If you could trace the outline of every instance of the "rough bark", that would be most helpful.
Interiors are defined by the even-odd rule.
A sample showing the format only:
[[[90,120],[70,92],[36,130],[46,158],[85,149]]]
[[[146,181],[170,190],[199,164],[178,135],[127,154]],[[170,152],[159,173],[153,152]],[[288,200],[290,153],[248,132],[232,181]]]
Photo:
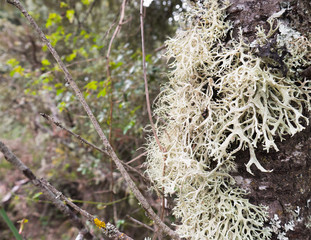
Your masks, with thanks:
[[[269,206],[269,215],[272,220],[276,213],[281,221],[281,225],[284,229],[284,224],[294,220],[294,228],[286,233],[288,239],[302,240],[311,239],[311,228],[306,226],[311,223],[311,158],[311,129],[309,125],[305,130],[293,136],[289,136],[283,141],[278,140],[279,151],[270,151],[268,153],[259,147],[256,152],[257,157],[266,169],[274,169],[269,173],[263,173],[253,167],[254,177],[245,170],[245,165],[249,159],[248,151],[240,152],[237,156],[238,171],[234,174],[238,184],[249,191],[248,197],[252,203]],[[232,21],[234,25],[233,37],[237,36],[239,27],[241,28],[245,37],[251,42],[255,39],[255,26],[262,25],[266,30],[270,27],[266,21],[271,15],[279,11],[283,8],[289,8],[281,18],[288,22],[290,26],[301,33],[305,36],[310,38],[311,18],[311,0],[292,0],[288,1],[276,0],[256,1],[258,0],[231,0],[232,4],[228,11],[229,14],[228,19]],[[278,239],[275,233],[271,239]]]

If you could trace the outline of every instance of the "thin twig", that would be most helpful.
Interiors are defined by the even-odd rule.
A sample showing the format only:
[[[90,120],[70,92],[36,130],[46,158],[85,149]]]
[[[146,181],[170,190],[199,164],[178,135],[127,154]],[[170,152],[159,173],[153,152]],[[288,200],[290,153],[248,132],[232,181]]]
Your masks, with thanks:
[[[88,9],[86,13],[81,22],[82,22],[83,25],[84,23],[87,19],[87,18],[92,11],[97,1],[98,0],[94,0],[91,5]]]
[[[141,32],[142,49],[143,67],[143,72],[145,85],[146,105],[147,103],[148,116],[156,142],[159,147],[160,151],[164,152],[163,153],[167,152],[167,149],[161,145],[160,141],[157,135],[154,123],[153,122],[150,104],[149,94],[147,76],[146,66],[145,53],[144,32],[144,14],[143,10],[144,10],[143,4],[143,0],[141,0],[140,7],[140,12]],[[162,195],[162,203],[161,220],[163,221],[164,217],[165,205],[164,207],[165,201],[165,197],[166,196]],[[166,163],[166,158],[167,157],[163,156],[163,163],[164,161],[162,174],[164,177],[165,173]],[[164,186],[161,191],[165,192]]]
[[[110,54],[112,46],[112,44],[115,38],[121,29],[121,25],[122,26],[125,13],[125,8],[126,0],[123,0],[121,7],[120,13],[120,17],[119,22],[117,26],[109,43],[106,57],[107,79],[110,83],[110,103],[109,124],[109,136],[108,140],[112,145],[113,147],[112,137],[112,133],[113,113],[114,102],[113,95],[114,87],[110,72]],[[113,162],[114,161],[110,160],[110,174],[111,182],[110,189],[112,190],[114,187],[113,171],[114,169]],[[115,223],[117,223],[117,212],[116,207],[114,204],[113,209]],[[113,190],[111,196],[111,201],[115,200],[114,199]]]
[[[0,205],[4,205],[8,204],[8,203],[12,197],[22,186],[23,185],[27,184],[29,181],[28,179],[24,179],[22,180],[21,180],[15,183],[15,186],[11,189],[9,193],[8,193],[1,199],[0,204]]]
[[[108,154],[106,150],[95,145],[83,138],[79,135],[73,132],[62,125],[61,123],[57,121],[52,117],[44,113],[40,113],[41,116],[50,122],[54,124],[58,127],[65,131],[76,138],[83,143],[105,154]],[[122,161],[120,162],[127,168],[132,171],[137,173],[138,174],[144,179],[149,182],[150,180],[144,176],[135,168],[129,165],[129,163],[126,163]]]
[[[120,31],[122,26],[125,14],[125,9],[126,1],[128,0],[123,0],[121,7],[120,14],[120,18],[117,26],[111,38],[109,43],[107,52],[106,57],[106,62],[107,80],[110,81],[110,91],[111,95],[110,102],[110,114],[109,118],[110,122],[109,141],[111,144],[112,142],[112,131],[113,111],[113,104],[114,106],[113,99],[113,85],[111,77],[110,68],[110,55],[113,42],[117,35]]]
[[[159,47],[155,49],[154,48],[154,52],[158,52],[164,49],[166,49],[166,45],[163,45]]]
[[[150,218],[160,227],[163,232],[170,236],[174,239],[180,239],[178,234],[167,226],[157,215],[153,210],[150,205],[146,199],[139,190],[124,167],[121,161],[111,146],[99,124],[83,96],[77,85],[74,81],[71,75],[66,67],[62,61],[60,57],[35,21],[29,14],[21,4],[19,0],[7,0],[7,2],[13,5],[20,10],[25,17],[38,33],[42,40],[47,46],[49,50],[63,71],[65,75],[65,80],[69,83],[71,87],[74,91],[79,101],[83,107],[92,123],[95,129],[107,150],[108,155],[110,156],[117,166],[124,179],[127,183],[135,196],[141,204]]]
[[[38,179],[32,171],[18,158],[11,151],[4,143],[0,141],[0,150],[3,154],[6,160],[12,164],[16,167],[37,187],[39,187],[49,200],[61,211],[70,218],[74,226],[76,226],[84,236],[87,239],[94,239],[94,237],[88,230],[84,225],[80,218],[67,206],[62,202],[64,201],[71,207],[78,212],[88,220],[94,223],[97,218],[93,215],[82,209],[76,205],[53,186],[46,180],[42,178]],[[102,222],[104,223],[102,232],[109,238],[115,238],[123,240],[133,240],[132,238],[121,232],[113,225],[110,223],[106,223]]]
[[[130,164],[138,160],[142,157],[147,155],[147,152],[145,152],[141,154],[127,162],[127,164]]]
[[[6,160],[12,164],[20,170],[36,187],[39,187],[49,200],[61,211],[67,216],[70,218],[74,226],[78,228],[80,231],[84,233],[84,237],[87,239],[93,239],[94,237],[87,229],[82,222],[76,215],[74,212],[73,212],[52,192],[49,189],[46,185],[44,180],[42,179],[38,179],[30,169],[14,155],[11,151],[4,143],[0,141],[0,150],[3,154]]]
[[[154,231],[154,229],[147,225],[141,222],[136,219],[135,219],[128,215],[125,216],[128,218],[132,221],[146,228],[151,231]]]
[[[154,136],[157,143],[161,151],[164,152],[164,150],[158,138],[156,131],[155,126],[153,122],[151,110],[149,94],[147,76],[145,54],[144,34],[144,25],[143,4],[143,0],[141,0],[140,9],[140,13],[141,31],[142,51],[143,69],[143,74],[145,85],[145,92],[147,108],[149,120],[151,125]]]

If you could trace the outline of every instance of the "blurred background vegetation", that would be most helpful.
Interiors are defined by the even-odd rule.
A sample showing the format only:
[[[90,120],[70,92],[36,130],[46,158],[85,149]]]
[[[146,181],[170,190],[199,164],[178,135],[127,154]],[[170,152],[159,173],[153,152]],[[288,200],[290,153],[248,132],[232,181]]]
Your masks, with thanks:
[[[106,156],[83,144],[58,128],[46,122],[38,113],[45,113],[53,116],[65,126],[96,145],[101,146],[99,139],[85,113],[71,90],[64,81],[64,76],[52,56],[26,21],[14,7],[2,1],[0,8],[0,139],[5,142],[39,177],[44,177],[67,196],[75,200],[77,204],[98,217],[115,224],[118,228],[136,239],[143,239],[148,236],[152,237],[154,233],[130,220],[128,215],[148,225],[153,226],[133,196],[119,173]],[[144,91],[139,13],[140,1],[128,0],[126,5],[124,23],[118,35],[114,40],[109,58],[110,77],[107,77],[106,57],[109,42],[120,18],[121,0],[74,0],[52,1],[24,0],[23,4],[40,26],[67,66],[108,137],[111,133],[111,143],[120,158],[127,162],[143,153],[145,140],[148,135],[148,121]],[[39,191],[28,183],[14,194],[4,208],[17,228],[21,219],[28,219],[21,234],[30,239],[73,239],[79,231],[72,227],[69,221],[49,203]],[[166,80],[167,67],[166,60],[162,56],[164,50],[164,41],[176,31],[178,15],[185,7],[185,3],[180,0],[171,0],[165,1],[155,0],[145,11],[146,57],[150,96],[152,101],[160,91],[160,87]],[[15,169],[0,156],[0,199],[12,189],[18,180],[24,179],[23,175]],[[151,192],[147,192],[149,184],[145,178],[136,172],[130,172],[131,176],[156,210],[160,211],[160,199]],[[2,219],[0,219],[1,239],[13,239],[12,234]],[[144,170],[144,156],[130,164],[143,174]],[[168,214],[166,221],[172,221]],[[91,224],[92,231],[97,231]]]

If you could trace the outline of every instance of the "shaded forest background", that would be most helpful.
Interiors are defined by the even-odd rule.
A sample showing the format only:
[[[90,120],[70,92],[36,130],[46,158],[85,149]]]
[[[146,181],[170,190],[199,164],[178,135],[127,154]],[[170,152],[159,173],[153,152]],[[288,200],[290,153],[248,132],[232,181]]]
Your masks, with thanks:
[[[153,231],[133,221],[133,218],[156,230],[108,157],[82,143],[43,119],[40,113],[51,115],[65,126],[96,145],[100,146],[101,142],[73,93],[64,82],[63,74],[50,54],[32,29],[16,9],[1,1],[0,11],[0,140],[5,142],[17,156],[41,177],[45,177],[57,188],[81,207],[94,214],[115,224],[120,229],[137,240],[154,235]],[[144,143],[150,132],[146,106],[143,77],[139,14],[139,1],[127,0],[124,20],[119,33],[113,40],[108,62],[107,57],[109,45],[119,20],[122,0],[77,0],[49,1],[25,0],[23,3],[41,27],[66,64],[93,111],[110,142],[120,158],[134,168],[130,173],[136,184],[147,198],[154,209],[161,213],[161,201],[156,194],[147,190],[151,183],[143,176],[145,155]],[[280,152],[266,152],[259,148],[256,153],[267,169],[273,169],[273,173],[262,173],[254,169],[255,177],[245,171],[245,163],[250,159],[246,152],[239,153],[238,171],[235,175],[236,182],[251,193],[247,196],[253,204],[263,204],[269,206],[269,215],[272,220],[277,213],[283,223],[295,219],[297,224],[294,230],[287,232],[289,239],[310,239],[310,227],[306,227],[310,220],[311,179],[310,150],[310,127],[292,138],[282,142],[278,141]],[[19,227],[19,220],[28,219],[22,233],[29,239],[73,239],[79,231],[32,185],[26,184],[10,196],[4,207],[12,221]],[[167,80],[168,65],[162,56],[165,51],[163,43],[169,36],[173,36],[177,27],[178,13],[185,10],[184,1],[172,0],[165,1],[155,0],[145,11],[146,57],[150,96],[153,101]],[[257,26],[262,25],[268,30],[267,18],[283,8],[288,8],[283,17],[293,29],[297,30],[310,39],[311,5],[310,0],[292,0],[288,1],[274,0],[259,1],[253,0],[231,0],[232,5],[228,10],[228,18],[233,24],[233,38],[242,28],[243,36],[253,42]],[[0,200],[24,179],[21,173],[3,159],[0,154]],[[12,239],[11,233],[1,218],[0,221],[1,239]],[[168,207],[165,212],[167,224],[176,221],[168,209],[174,205],[168,201]],[[89,224],[91,231],[95,232],[99,231],[94,225]],[[278,239],[275,233],[272,239]],[[109,68],[107,73],[107,61]]]
[[[151,235],[151,231],[132,221],[127,215],[153,227],[151,223],[108,157],[73,138],[69,134],[44,120],[39,113],[46,113],[85,139],[101,147],[101,143],[90,122],[86,117],[72,92],[64,81],[64,76],[46,47],[16,9],[3,1],[0,10],[0,114],[1,118],[0,131],[0,139],[6,143],[16,155],[41,177],[46,177],[57,188],[81,207],[112,223],[135,239],[142,239]],[[147,193],[149,182],[143,177],[144,167],[144,147],[145,139],[148,135],[148,121],[143,80],[139,14],[140,1],[127,1],[123,23],[118,34],[113,40],[108,63],[107,58],[109,44],[119,21],[122,1],[104,1],[92,0],[45,1],[27,0],[22,3],[38,23],[67,66],[106,134],[120,159],[127,162],[136,157],[141,156],[130,165],[139,171],[129,171],[132,177],[155,209],[160,209],[160,201],[155,194]],[[71,239],[79,233],[62,214],[32,185],[25,184],[5,204],[5,209],[17,228],[21,225],[16,221],[28,219],[22,234],[29,239]],[[171,1],[154,1],[149,8],[145,8],[145,39],[147,70],[150,94],[152,101],[160,90],[160,86],[166,79],[167,66],[163,54],[163,45],[168,36],[173,35],[176,28],[176,15],[184,9],[180,0]],[[0,156],[0,199],[25,177]],[[1,239],[12,239],[11,233],[2,219],[0,219]],[[90,225],[93,231],[98,231],[95,227]],[[109,74],[106,70],[109,63]]]

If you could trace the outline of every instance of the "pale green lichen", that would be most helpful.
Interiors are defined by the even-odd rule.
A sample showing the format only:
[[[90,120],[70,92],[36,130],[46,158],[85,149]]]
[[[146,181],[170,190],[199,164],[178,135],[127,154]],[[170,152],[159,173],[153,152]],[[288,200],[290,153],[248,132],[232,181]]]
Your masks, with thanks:
[[[304,106],[310,109],[310,83],[306,80],[297,77],[294,71],[298,67],[302,69],[311,63],[308,50],[310,42],[300,37],[284,43],[290,54],[282,60],[280,69],[270,67],[268,63],[256,54],[256,50],[268,43],[270,35],[278,29],[272,28],[267,35],[258,27],[257,42],[258,47],[252,47],[244,43],[243,38],[225,43],[224,40],[232,27],[225,20],[227,3],[219,4],[218,0],[207,0],[202,4],[193,5],[186,17],[186,27],[178,31],[175,37],[167,41],[167,58],[172,59],[170,80],[158,98],[155,113],[161,121],[157,122],[157,133],[165,153],[161,150],[154,139],[150,139],[148,155],[148,165],[147,174],[154,183],[154,187],[162,190],[166,194],[176,194],[176,205],[173,210],[176,217],[180,218],[181,222],[177,229],[180,235],[189,239],[269,239],[272,230],[264,226],[267,216],[265,207],[253,205],[243,198],[246,192],[235,186],[235,182],[229,173],[235,169],[234,157],[240,149],[249,149],[250,159],[246,167],[251,174],[251,165],[253,164],[262,171],[266,171],[255,156],[255,149],[260,143],[268,152],[271,148],[278,150],[275,140],[276,137],[283,139],[285,135],[292,135],[304,129],[303,124],[308,124],[308,118],[303,115]],[[284,65],[289,73],[284,77]],[[303,58],[299,60],[293,54]]]

